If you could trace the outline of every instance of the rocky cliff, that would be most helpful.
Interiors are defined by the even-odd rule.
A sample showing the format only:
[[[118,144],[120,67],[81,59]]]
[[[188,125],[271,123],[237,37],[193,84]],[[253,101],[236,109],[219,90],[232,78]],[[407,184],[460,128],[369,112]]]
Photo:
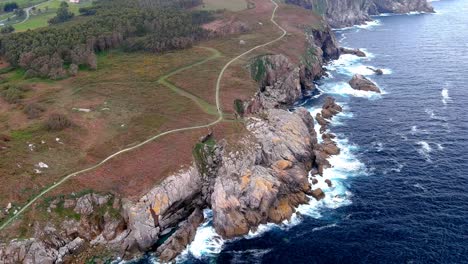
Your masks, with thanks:
[[[397,13],[420,12],[432,12],[434,11],[430,4],[425,0],[286,0],[287,3],[298,5],[306,8],[311,9],[324,16],[332,27],[337,28],[341,28],[363,23],[371,20],[371,15],[377,15],[383,13]]]
[[[324,75],[323,65],[328,60],[337,58],[340,53],[336,40],[329,27],[319,29],[308,29],[307,34],[308,47],[300,64],[295,65],[284,55],[264,55],[253,59],[249,66],[253,78],[258,82],[259,90],[252,100],[242,103],[246,133],[239,142],[215,141],[215,135],[206,135],[193,149],[194,162],[190,167],[167,178],[136,202],[121,200],[108,195],[89,194],[71,199],[60,198],[50,204],[52,213],[58,208],[70,213],[71,219],[58,223],[38,224],[36,233],[32,239],[13,241],[6,245],[0,245],[0,263],[62,263],[67,257],[87,248],[104,246],[111,256],[127,258],[149,251],[155,252],[162,261],[172,261],[194,238],[197,227],[203,222],[202,208],[210,208],[213,212],[213,225],[218,234],[227,239],[243,235],[266,223],[279,223],[291,217],[298,205],[306,203],[312,198],[321,199],[324,195],[320,189],[313,189],[307,174],[312,170],[320,174],[329,165],[327,158],[340,152],[330,136],[319,145],[314,127],[315,120],[305,108],[299,108],[294,111],[287,110],[308,90],[315,89],[313,82]],[[328,98],[320,120],[330,118],[342,109]]]

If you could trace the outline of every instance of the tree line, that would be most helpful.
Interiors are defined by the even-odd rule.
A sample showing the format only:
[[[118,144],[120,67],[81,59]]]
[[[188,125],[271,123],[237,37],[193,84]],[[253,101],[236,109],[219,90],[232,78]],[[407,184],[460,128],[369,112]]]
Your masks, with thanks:
[[[44,77],[56,79],[75,74],[80,66],[85,66],[93,69],[97,68],[96,52],[117,48],[122,48],[128,51],[142,51],[159,52],[190,47],[194,42],[209,35],[200,25],[213,19],[212,14],[205,11],[189,11],[184,8],[195,6],[201,0],[138,0],[134,1],[118,0],[98,0],[92,7],[79,10],[84,15],[77,19],[40,29],[0,36],[0,54],[14,66],[25,68],[27,77]]]

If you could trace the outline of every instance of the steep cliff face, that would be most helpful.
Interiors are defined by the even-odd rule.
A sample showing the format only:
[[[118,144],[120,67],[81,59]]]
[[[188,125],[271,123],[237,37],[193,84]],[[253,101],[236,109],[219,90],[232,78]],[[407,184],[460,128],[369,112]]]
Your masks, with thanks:
[[[433,12],[434,10],[426,0],[395,0],[391,1],[387,0],[373,0],[377,11],[380,13],[406,13],[415,11],[424,12]]]
[[[322,29],[315,29],[311,28],[306,30],[306,40],[309,46],[303,55],[300,65],[293,65],[288,58],[282,54],[274,55],[266,55],[255,58],[250,65],[250,69],[252,78],[259,83],[260,89],[251,101],[247,103],[245,112],[248,114],[257,113],[263,109],[282,108],[291,106],[297,101],[301,99],[305,91],[311,91],[315,89],[314,81],[320,79],[324,74],[323,64],[328,61],[336,59],[340,56],[340,50],[334,34],[328,25],[324,25]]]
[[[420,12],[432,12],[434,11],[430,4],[425,0],[286,0],[287,3],[298,5],[308,9],[311,9],[326,17],[330,25],[335,28],[347,27],[352,25],[361,24],[367,21],[371,20],[371,15],[377,15],[381,13],[406,13],[415,11]]]

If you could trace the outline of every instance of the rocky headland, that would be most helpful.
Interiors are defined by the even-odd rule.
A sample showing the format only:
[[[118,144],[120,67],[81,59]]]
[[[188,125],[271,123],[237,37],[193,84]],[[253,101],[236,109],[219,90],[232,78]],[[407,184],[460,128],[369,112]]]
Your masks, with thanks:
[[[324,16],[332,27],[337,28],[342,28],[364,23],[372,20],[371,16],[386,13],[393,13],[400,14],[412,12],[434,12],[433,7],[425,0],[286,0],[287,3],[295,4],[315,11]]]
[[[135,203],[115,198],[110,195],[89,194],[74,198],[58,198],[52,202],[49,211],[60,209],[79,217],[58,223],[37,224],[34,238],[23,240],[15,240],[6,245],[0,245],[0,262],[5,263],[57,263],[66,262],[68,257],[90,247],[104,247],[114,257],[130,258],[143,252],[154,251],[162,261],[170,261],[180,254],[193,239],[197,228],[204,220],[202,210],[209,207],[213,212],[213,225],[218,234],[224,238],[234,238],[255,230],[260,224],[281,222],[290,219],[298,205],[306,203],[312,198],[319,199],[324,197],[322,190],[313,188],[308,178],[309,171],[314,170],[319,174],[330,165],[326,159],[331,155],[340,153],[330,136],[319,145],[315,129],[315,120],[305,108],[299,108],[293,111],[287,110],[296,102],[302,98],[305,92],[315,89],[313,82],[324,75],[324,64],[328,61],[339,57],[340,51],[334,35],[328,26],[321,30],[307,29],[308,51],[302,63],[294,64],[284,55],[266,55],[253,58],[249,67],[253,77],[259,85],[259,91],[250,101],[242,102],[242,111],[247,133],[239,142],[215,141],[215,135],[207,135],[193,148],[194,162],[191,167],[169,177],[150,191]],[[342,109],[328,98],[323,111],[323,118],[329,119]]]
[[[252,77],[258,84],[259,90],[250,100],[237,102],[236,109],[245,124],[246,131],[241,140],[233,143],[223,139],[217,140],[216,135],[210,134],[200,139],[193,150],[194,161],[191,166],[172,175],[146,193],[136,202],[104,194],[91,193],[74,197],[58,197],[49,204],[48,212],[66,212],[69,217],[64,221],[53,221],[35,224],[35,233],[32,238],[14,240],[6,244],[0,244],[0,263],[66,263],[74,259],[76,255],[90,248],[105,248],[106,255],[116,258],[130,259],[146,252],[154,252],[162,262],[171,262],[193,241],[197,229],[204,220],[203,210],[209,208],[213,213],[213,227],[220,236],[227,239],[245,235],[266,223],[280,223],[291,218],[300,204],[305,204],[311,199],[324,199],[325,193],[319,188],[313,188],[319,181],[323,181],[329,186],[334,186],[332,181],[321,178],[324,170],[331,167],[329,158],[340,153],[333,134],[329,133],[328,129],[331,119],[344,110],[331,97],[327,97],[320,112],[314,117],[304,108],[291,109],[294,104],[315,88],[314,82],[326,74],[324,67],[326,63],[337,58],[343,53],[364,57],[365,52],[340,48],[330,27],[325,25],[319,29],[306,28],[307,52],[303,55],[300,63],[293,63],[291,59],[282,54],[268,54],[253,58],[248,65]],[[365,21],[370,11],[379,12],[377,1],[347,1],[341,6],[335,1],[327,1],[327,14],[341,13],[340,19],[327,17],[334,26]],[[380,92],[374,83],[362,76],[354,76],[350,83],[353,88],[360,90]],[[421,8],[426,5],[411,5],[403,1],[396,1],[409,8]],[[354,10],[360,10],[362,16],[353,17]],[[313,1],[303,0],[300,5]],[[320,136],[315,132],[318,125]]]

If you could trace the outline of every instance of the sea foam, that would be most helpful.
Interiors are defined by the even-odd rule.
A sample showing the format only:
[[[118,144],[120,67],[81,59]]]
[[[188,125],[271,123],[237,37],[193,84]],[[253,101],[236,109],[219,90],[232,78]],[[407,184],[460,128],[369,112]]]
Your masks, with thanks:
[[[443,104],[446,105],[447,105],[448,101],[449,103],[451,99],[449,95],[449,92],[448,88],[443,88],[441,92],[442,100]]]

